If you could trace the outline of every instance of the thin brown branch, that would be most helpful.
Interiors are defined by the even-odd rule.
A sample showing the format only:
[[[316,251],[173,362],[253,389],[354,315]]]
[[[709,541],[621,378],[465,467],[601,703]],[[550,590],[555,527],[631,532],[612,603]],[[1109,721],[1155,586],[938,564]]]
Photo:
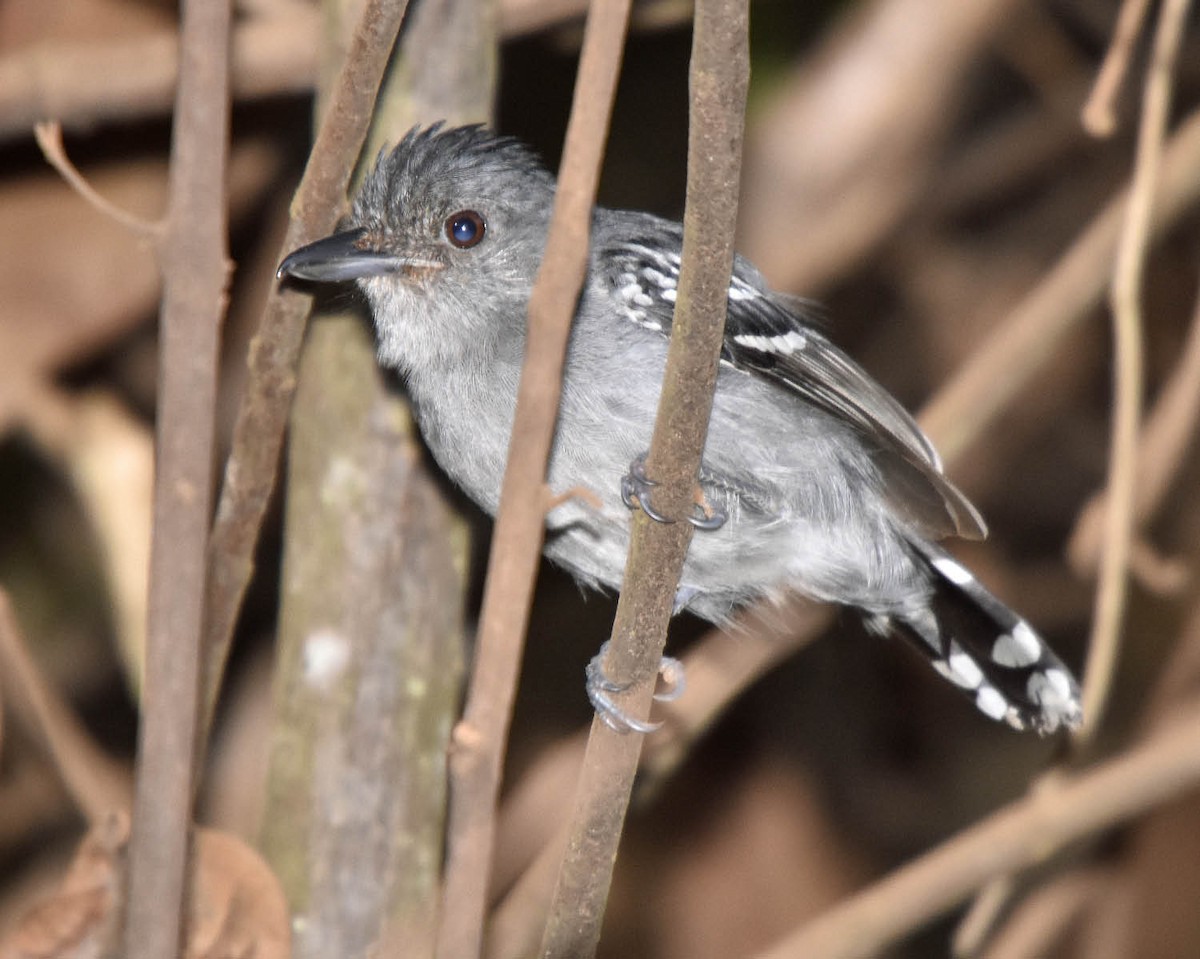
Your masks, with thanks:
[[[146,627],[149,556],[151,540],[154,460],[153,438],[149,427],[112,394],[96,391],[80,396],[57,387],[50,379],[37,379],[21,408],[21,423],[43,452],[54,459],[64,472],[87,513],[103,563],[122,666],[134,689],[142,689]]]
[[[1200,706],[1192,704],[1139,745],[1087,772],[1061,778],[1057,788],[1037,791],[991,815],[915,861],[895,871],[807,925],[765,953],[759,959],[867,959],[935,917],[955,907],[990,879],[1041,862],[1050,854],[1140,814],[1200,784]]]
[[[973,959],[980,954],[984,945],[991,937],[1002,915],[1008,908],[1016,891],[1015,877],[1005,874],[992,880],[980,890],[957,928],[953,939],[951,952],[954,959]]]
[[[495,815],[503,760],[537,567],[545,532],[545,475],[560,399],[562,370],[572,315],[586,273],[590,219],[623,49],[630,0],[595,0],[589,11],[545,255],[530,298],[528,335],[514,421],[490,557],[473,668],[463,720],[456,730],[451,759],[451,787],[444,893],[437,950],[440,959],[480,955],[495,832]]]
[[[27,135],[30,126],[42,118],[54,118],[69,129],[85,129],[101,122],[131,121],[169,113],[178,76],[179,54],[178,39],[174,30],[159,30],[134,39],[46,42],[0,56],[0,139]],[[319,15],[309,4],[291,3],[286,16],[253,17],[236,28],[232,39],[233,94],[238,100],[302,93],[312,90],[316,73],[316,40],[319,29]]]
[[[61,125],[57,122],[40,122],[34,125],[35,138],[46,160],[60,175],[85,201],[99,212],[117,222],[136,235],[159,241],[163,240],[165,225],[164,221],[152,222],[131,214],[117,206],[97,192],[69,159],[63,146]]]
[[[1127,588],[1127,572],[1135,523],[1134,495],[1137,472],[1138,433],[1141,419],[1143,376],[1141,294],[1155,192],[1169,115],[1174,70],[1190,0],[1166,0],[1161,10],[1145,88],[1133,180],[1126,223],[1118,250],[1111,295],[1115,353],[1114,410],[1109,464],[1108,503],[1092,633],[1089,645],[1082,698],[1084,721],[1076,740],[1085,744],[1100,726],[1118,653]]]
[[[658,481],[655,506],[669,516],[683,516],[693,499],[716,382],[733,258],[746,93],[749,75],[748,6],[746,0],[701,0],[696,5],[690,73],[688,172],[681,271],[662,393],[646,468]],[[615,732],[598,717],[593,722],[577,792],[567,849],[559,873],[540,954],[547,959],[594,956],[598,942],[616,854],[641,749],[641,737]],[[640,513],[635,518],[612,639],[604,667],[608,676],[631,691],[622,698],[623,706],[635,719],[647,716],[691,531],[689,523],[660,524]]]
[[[984,954],[986,959],[1025,959],[1029,957],[1057,955],[1063,938],[1110,886],[1114,878],[1111,872],[1094,868],[1071,872],[1039,891],[1038,895],[1020,906]]]
[[[1200,685],[1200,601],[1193,600],[1192,606],[1180,629],[1178,639],[1173,650],[1160,669],[1158,680],[1147,701],[1144,714],[1148,726],[1155,729],[1157,724],[1168,720],[1175,708],[1195,696]]]
[[[965,79],[1021,5],[1013,0],[881,0],[838,6],[839,18],[760,107],[745,158],[747,173],[742,201],[740,250],[779,288],[811,295],[842,278],[880,243],[926,195],[935,147],[947,136],[966,88]],[[779,222],[804,224],[804,230],[779,231]]]
[[[1136,41],[1141,31],[1149,5],[1149,0],[1125,0],[1118,17],[1112,41],[1097,76],[1092,90],[1081,112],[1081,121],[1085,130],[1095,137],[1110,137],[1116,128],[1115,103],[1126,75]]]
[[[549,911],[560,865],[566,852],[569,836],[567,823],[556,823],[556,828],[548,833],[544,843],[522,873],[519,879],[497,905],[491,916],[483,959],[520,959],[536,955]],[[580,750],[586,744],[580,736]]]
[[[51,41],[0,55],[0,140],[24,136],[37,121],[52,117],[69,129],[86,129],[102,122],[128,122],[165,114],[170,110],[178,72],[178,44],[174,30],[159,30],[134,39]],[[273,9],[242,19],[234,29],[231,67],[233,96],[237,102],[308,93],[315,88],[321,17],[310,3],[287,2],[272,5]],[[498,28],[504,37],[516,37],[551,28],[584,16],[587,0],[503,0],[498,5]],[[678,0],[661,0],[644,5],[647,28],[681,19]]]
[[[1137,520],[1138,438],[1142,384],[1140,287],[1143,264],[1151,237],[1150,211],[1159,202],[1167,174],[1162,158],[1169,104],[1171,66],[1179,43],[1179,22],[1167,27],[1167,18],[1182,16],[1182,11],[1164,9],[1156,38],[1155,55],[1147,81],[1135,172],[1119,237],[1112,295],[1116,357],[1113,435],[1110,451],[1110,494],[1103,501],[1107,509],[1101,515],[1097,501],[1088,504],[1079,517],[1068,551],[1078,562],[1081,534],[1089,530],[1095,550],[1104,542],[1109,545],[1101,557],[1102,573],[1095,600],[1095,617],[1087,665],[1083,699],[1085,722],[1075,741],[1084,745],[1098,726],[1111,683],[1119,642],[1127,573],[1135,556],[1133,536]],[[975,948],[1013,891],[1010,875],[995,878],[979,896],[957,936],[961,947],[969,952]],[[1114,216],[1111,204],[1085,236],[1098,232],[1099,223]],[[1122,10],[1123,19],[1136,4],[1134,0]],[[1071,252],[1084,248],[1081,240]],[[1171,146],[1179,144],[1182,130]]]
[[[18,717],[32,734],[43,741],[61,777],[77,806],[93,825],[111,811],[128,809],[132,799],[131,781],[128,771],[108,757],[81,725],[68,705],[47,681],[29,653],[29,648],[17,622],[7,593],[0,588],[0,685]]]
[[[1011,317],[932,402],[923,421],[944,451],[947,465],[962,457],[971,443],[1018,394],[1021,386],[1052,354],[1052,348],[1099,302],[1121,227],[1124,196],[1120,196],[1098,216],[1050,274],[1013,313]],[[697,730],[702,729],[743,684],[725,682],[729,674],[724,653],[738,657],[737,671],[753,678],[778,658],[781,644],[752,642],[731,644],[725,636],[715,636],[712,643],[700,645],[684,657],[689,679],[688,696],[659,708],[665,727],[648,739],[642,759],[642,769],[671,768]],[[1168,146],[1155,201],[1156,217],[1152,230],[1159,235],[1195,201],[1200,185],[1200,117],[1199,113],[1183,124]],[[721,654],[722,663],[710,694],[704,694],[706,670],[701,666],[707,650]],[[525,892],[515,898],[542,901],[536,894]],[[1004,388],[993,407],[993,391],[998,383]],[[506,900],[505,915],[519,910]],[[507,927],[528,919],[505,919]],[[692,654],[700,655],[701,665],[693,665]],[[521,878],[522,885],[532,881],[530,872]],[[758,627],[750,627],[751,636],[757,636]],[[702,699],[705,706],[693,709]]]
[[[1135,513],[1139,525],[1146,523],[1158,509],[1185,461],[1185,456],[1197,434],[1197,423],[1200,418],[1200,286],[1188,335],[1179,361],[1168,382],[1163,388],[1142,430],[1136,459],[1138,466]],[[1096,568],[1101,552],[1107,493],[1099,493],[1082,510],[1068,544],[1067,553],[1074,568],[1081,573],[1090,573]]]
[[[228,57],[231,3],[190,1],[183,6],[179,85],[173,132],[166,230],[161,249],[163,296],[160,325],[159,389],[156,422],[156,465],[146,651],[123,950],[127,959],[160,959],[177,953],[183,936],[185,883],[194,787],[196,734],[199,715],[207,542],[211,509],[219,339],[228,279],[226,188],[230,107]]]
[[[738,695],[764,673],[818,635],[831,618],[832,608],[796,598],[780,608],[764,604],[743,611],[729,630],[713,629],[682,656],[688,695],[657,705],[656,714],[663,726],[645,738],[639,761],[638,787],[648,794],[669,777],[689,753],[691,746]],[[535,950],[556,881],[558,863],[567,842],[565,818],[569,810],[542,810],[523,814],[521,807],[539,807],[535,795],[561,795],[563,782],[575,782],[587,740],[582,732],[548,751],[526,774],[511,793],[502,811],[502,821],[522,816],[529,824],[496,865],[492,889],[505,891],[490,921],[486,955],[492,959],[514,959]],[[501,835],[511,832],[502,825]]]
[[[464,531],[449,510],[419,448],[416,423],[379,368],[371,334],[355,310],[323,311],[307,331],[288,440],[284,550],[271,753],[261,845],[293,904],[294,957],[396,955],[417,959],[433,956],[444,842],[449,738],[459,713],[463,674]],[[494,98],[497,51],[493,10],[477,0],[425,0],[412,10],[378,95],[365,154],[371,155],[417,123],[487,121]],[[353,0],[325,4],[329,23],[322,94],[336,78],[340,40],[357,6]],[[331,666],[316,678],[312,663],[317,652]]]
[[[280,450],[296,379],[297,363],[310,303],[309,295],[277,287],[268,300],[259,332],[251,343],[246,391],[240,405],[209,548],[205,627],[205,717],[201,728],[202,736],[207,732],[240,606],[253,570],[253,556],[262,523],[276,479]],[[333,231],[345,201],[349,181],[369,126],[374,100],[408,3],[367,0],[292,206],[293,215],[281,251],[290,251]]]
[[[1048,363],[1065,338],[1100,304],[1123,227],[1128,195],[1124,190],[1093,220],[1048,273],[929,402],[919,418],[923,428],[935,441],[947,463],[960,456]],[[1155,216],[1150,225],[1150,238],[1159,239],[1200,196],[1200,112],[1194,112],[1182,123],[1165,150],[1153,201]]]

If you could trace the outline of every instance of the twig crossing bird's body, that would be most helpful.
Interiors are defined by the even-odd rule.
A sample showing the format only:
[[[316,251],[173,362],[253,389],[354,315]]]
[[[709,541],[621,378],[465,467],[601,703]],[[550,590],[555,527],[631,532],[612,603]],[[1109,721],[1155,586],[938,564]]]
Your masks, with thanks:
[[[875,629],[897,627],[988,715],[1018,727],[1047,732],[1080,722],[1078,689],[1069,672],[1024,620],[987,592],[971,573],[934,543],[948,534],[979,538],[986,533],[977,511],[945,477],[935,450],[903,408],[812,324],[801,301],[772,292],[752,264],[738,257],[729,293],[725,342],[699,481],[706,504],[723,520],[693,537],[680,586],[691,611],[719,623],[744,602],[795,590],[811,597],[859,607]],[[528,299],[544,247],[555,181],[521,144],[474,127],[414,131],[380,160],[355,201],[351,230],[293,253],[279,271],[307,280],[356,280],[372,305],[381,362],[404,373],[426,442],[441,466],[487,512],[497,508],[523,353]],[[559,421],[547,477],[553,490],[587,487],[600,496],[601,508],[571,500],[549,514],[546,554],[589,585],[619,588],[629,539],[629,467],[649,446],[670,333],[682,244],[680,225],[648,214],[597,208],[593,219],[590,267],[570,338]]]

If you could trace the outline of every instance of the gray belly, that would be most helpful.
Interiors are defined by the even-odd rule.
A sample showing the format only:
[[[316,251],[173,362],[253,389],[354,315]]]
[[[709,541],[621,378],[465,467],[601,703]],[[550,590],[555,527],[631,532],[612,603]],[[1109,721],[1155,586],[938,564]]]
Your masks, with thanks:
[[[818,599],[850,603],[880,613],[909,600],[919,576],[893,520],[870,484],[870,455],[846,426],[773,386],[723,367],[720,374],[702,471],[704,494],[729,517],[718,531],[696,531],[684,565],[683,584],[699,593],[691,608],[707,618],[721,620],[733,606],[761,596],[794,590]],[[628,547],[632,515],[620,498],[620,482],[634,458],[648,450],[658,399],[658,385],[651,376],[632,380],[618,350],[606,357],[570,358],[567,375],[588,361],[590,390],[566,390],[547,478],[554,494],[585,486],[600,500],[599,509],[579,499],[562,504],[547,516],[546,554],[589,586],[620,589]],[[419,384],[413,384],[422,430],[438,463],[484,510],[495,514],[515,401],[515,384],[489,383],[486,401],[472,394],[474,380],[434,383],[436,402],[423,402]]]

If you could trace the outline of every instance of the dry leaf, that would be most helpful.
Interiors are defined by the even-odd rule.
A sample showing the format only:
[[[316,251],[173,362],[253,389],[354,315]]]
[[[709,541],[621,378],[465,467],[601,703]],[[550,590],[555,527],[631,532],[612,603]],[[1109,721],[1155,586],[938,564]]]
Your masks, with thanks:
[[[117,812],[105,817],[86,834],[57,892],[27,913],[15,931],[0,944],[0,959],[89,959],[111,954],[120,921],[119,901],[125,866],[124,849],[129,837],[129,819],[127,813]]]
[[[290,918],[285,898],[273,873],[261,856],[241,840],[224,832],[199,828],[195,832],[195,857],[185,959],[286,959],[290,954]],[[0,944],[0,959],[95,959],[114,954],[123,913],[129,816],[122,811],[105,817],[84,838],[59,890],[44,902],[30,910],[14,932]]]

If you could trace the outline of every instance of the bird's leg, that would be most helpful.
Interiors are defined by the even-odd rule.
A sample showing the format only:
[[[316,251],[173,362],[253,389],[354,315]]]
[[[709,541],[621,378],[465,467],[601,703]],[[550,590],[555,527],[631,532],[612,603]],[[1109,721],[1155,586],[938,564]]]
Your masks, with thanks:
[[[649,501],[650,495],[657,482],[648,478],[645,473],[646,454],[642,454],[631,463],[629,471],[621,480],[621,495],[623,503],[630,509],[641,508],[651,520],[662,523],[670,523],[674,521],[655,510]],[[708,531],[716,530],[723,526],[727,518],[727,514],[709,502],[702,488],[698,484],[693,495],[695,505],[700,513],[688,515],[688,521],[697,529]]]
[[[618,733],[638,732],[643,734],[654,732],[663,725],[659,722],[645,722],[629,716],[612,700],[612,694],[623,692],[629,688],[629,683],[616,683],[604,673],[603,662],[610,644],[606,641],[586,667],[586,689],[589,700],[602,721]],[[674,657],[664,656],[660,661],[658,673],[666,688],[654,694],[654,700],[663,702],[673,701],[683,694],[685,687],[685,679],[682,663]]]
[[[682,584],[680,584],[676,591],[673,603],[672,616],[677,615],[685,609],[702,591],[699,587]]]

